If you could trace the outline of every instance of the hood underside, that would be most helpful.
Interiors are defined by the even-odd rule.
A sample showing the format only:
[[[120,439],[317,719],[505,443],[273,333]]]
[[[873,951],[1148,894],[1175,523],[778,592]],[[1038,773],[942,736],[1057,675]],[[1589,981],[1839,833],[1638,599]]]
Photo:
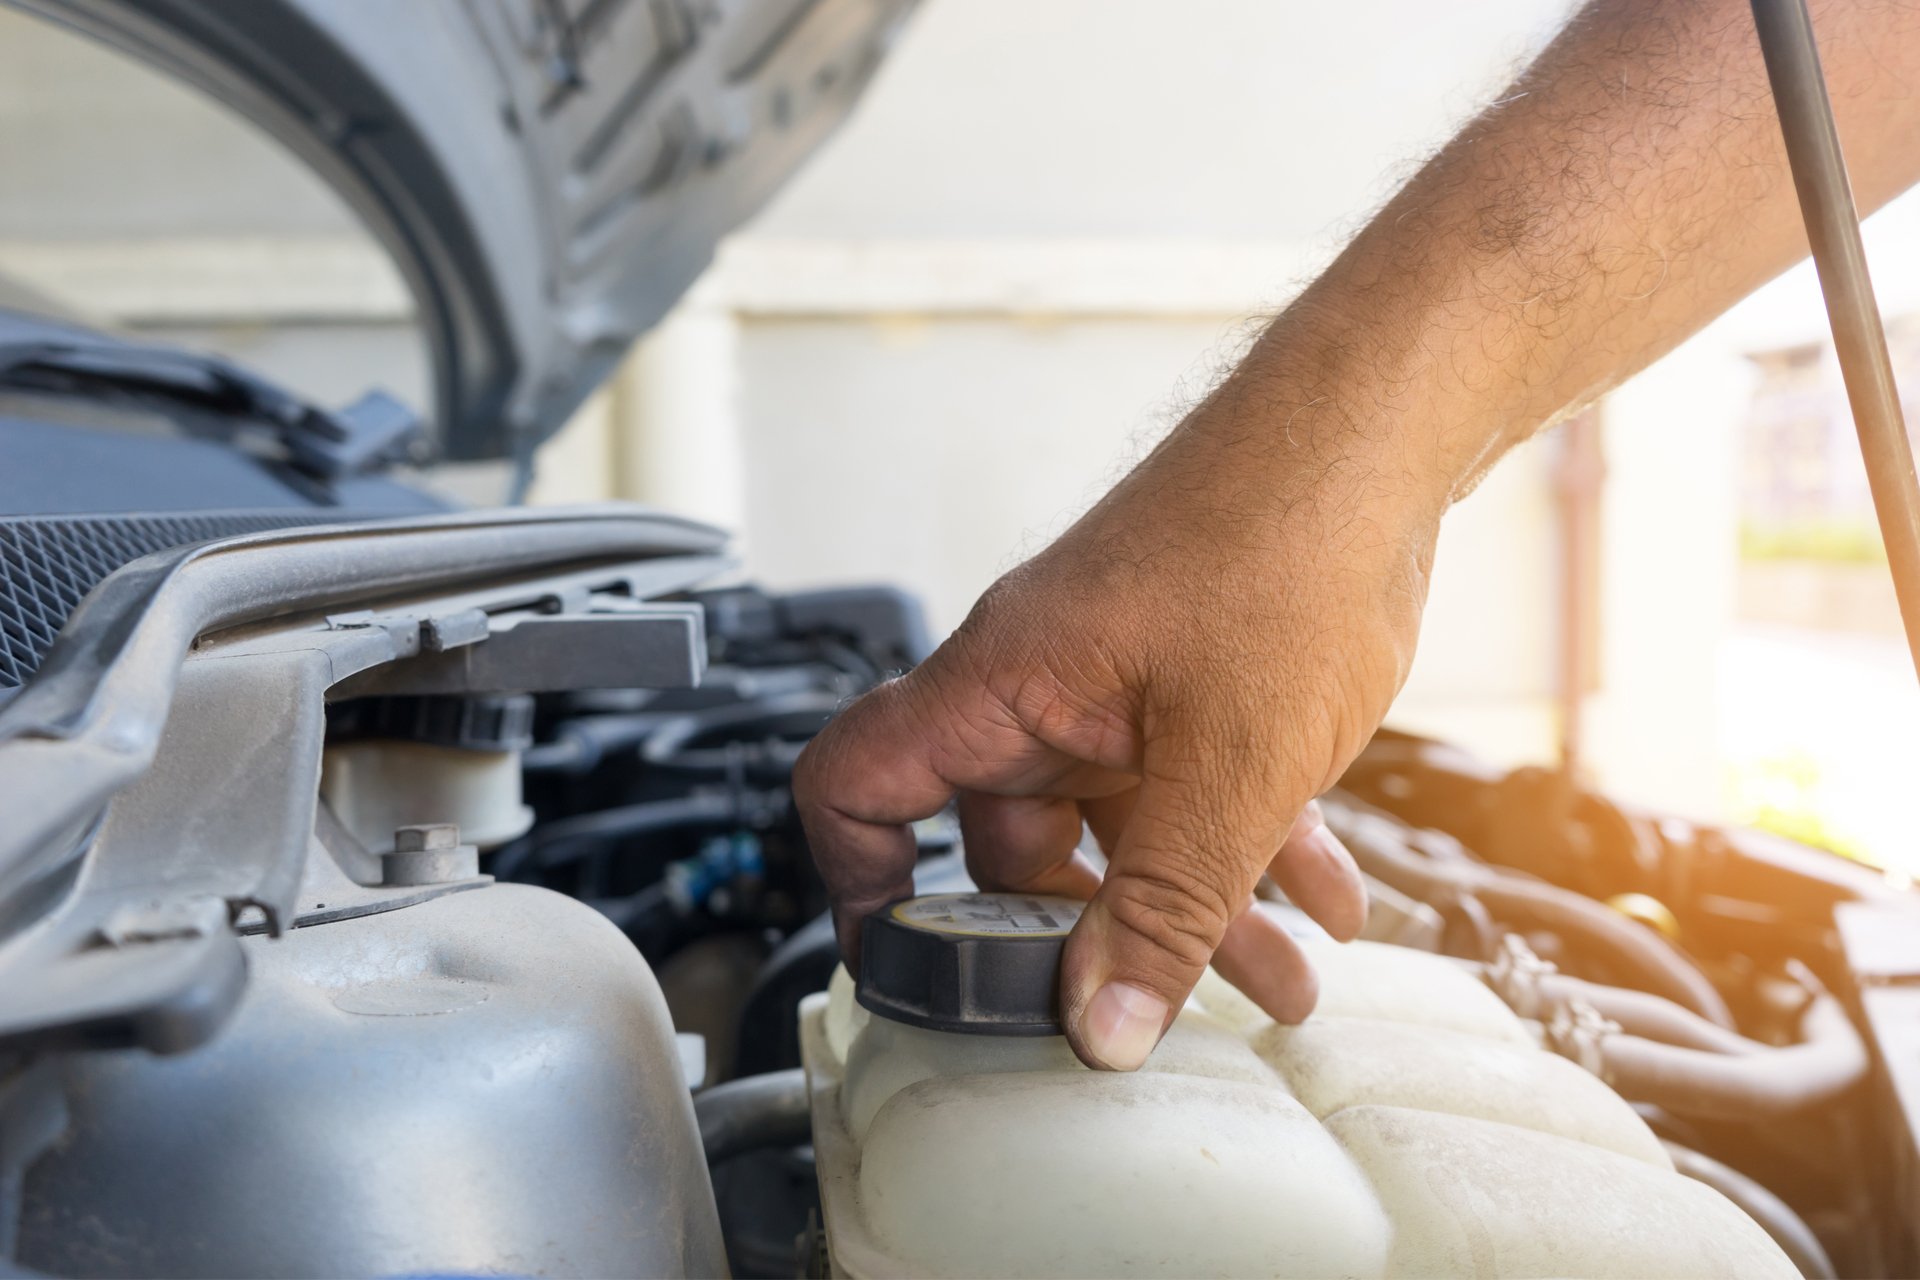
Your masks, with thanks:
[[[719,239],[754,213],[849,112],[911,6],[913,0],[410,0],[404,4],[343,3],[339,0],[19,0],[26,7],[97,37],[196,84],[285,142],[342,194],[386,245],[410,283],[435,365],[440,455],[461,460],[522,456],[554,431],[609,372],[635,337],[659,320],[710,261]]]

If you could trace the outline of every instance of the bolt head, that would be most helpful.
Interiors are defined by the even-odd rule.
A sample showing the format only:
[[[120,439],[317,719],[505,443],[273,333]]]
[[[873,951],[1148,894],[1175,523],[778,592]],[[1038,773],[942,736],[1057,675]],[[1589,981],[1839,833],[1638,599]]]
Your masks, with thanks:
[[[458,847],[460,843],[458,825],[449,823],[401,826],[395,830],[394,848],[396,852],[414,852],[434,850],[448,850]]]

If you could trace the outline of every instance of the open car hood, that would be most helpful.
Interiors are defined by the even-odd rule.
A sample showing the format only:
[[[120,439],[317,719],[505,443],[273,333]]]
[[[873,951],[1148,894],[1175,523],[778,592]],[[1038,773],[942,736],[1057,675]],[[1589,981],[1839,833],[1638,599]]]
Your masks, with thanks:
[[[341,192],[388,248],[410,283],[434,361],[441,455],[458,460],[521,455],[552,433],[609,372],[633,340],[661,317],[710,261],[718,239],[756,211],[851,109],[914,0],[409,0],[403,4],[316,0],[24,0],[24,6],[91,34],[193,82],[280,138]]]

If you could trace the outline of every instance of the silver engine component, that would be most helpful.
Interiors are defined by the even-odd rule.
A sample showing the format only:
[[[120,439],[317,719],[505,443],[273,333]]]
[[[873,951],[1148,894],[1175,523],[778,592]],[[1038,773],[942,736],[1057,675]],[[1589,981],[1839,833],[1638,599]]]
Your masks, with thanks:
[[[697,686],[707,653],[699,605],[657,601],[723,568],[717,532],[625,506],[557,514],[514,512],[379,522],[233,538],[160,552],[111,575],[75,614],[34,679],[0,714],[0,904],[0,1139],[0,1216],[20,1221],[7,1261],[72,1276],[477,1274],[710,1275],[727,1270],[718,1213],[667,1005],[645,959],[604,915],[563,895],[478,874],[477,851],[443,813],[401,831],[383,861],[357,842],[319,795],[326,702],[357,691],[539,691],[591,683],[655,689]],[[339,607],[379,598],[381,613]]]
[[[19,1260],[54,1274],[99,1276],[218,1275],[324,1276],[512,1271],[548,1275],[721,1275],[727,1269],[704,1156],[667,1009],[650,969],[613,924],[575,900],[525,885],[488,885],[403,908],[245,940],[250,982],[233,1018],[213,1042],[192,1054],[160,1058],[139,1050],[67,1057],[62,1067],[71,1121],[66,1137],[34,1167],[26,1188]]]

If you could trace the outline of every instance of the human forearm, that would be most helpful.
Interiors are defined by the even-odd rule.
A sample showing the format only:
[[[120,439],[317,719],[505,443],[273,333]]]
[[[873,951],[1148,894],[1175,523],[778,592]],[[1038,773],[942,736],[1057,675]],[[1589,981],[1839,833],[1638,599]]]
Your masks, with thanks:
[[[1420,170],[1271,329],[1189,429],[1246,440],[1256,419],[1265,419],[1268,466],[1291,473],[1304,462],[1335,456],[1388,465],[1400,487],[1459,495],[1502,450],[1637,372],[1807,251],[1749,10],[1743,0],[1604,0],[1585,9],[1511,88]],[[1828,3],[1813,8],[1839,125],[1862,210],[1877,207],[1920,177],[1920,18],[1911,6]]]

